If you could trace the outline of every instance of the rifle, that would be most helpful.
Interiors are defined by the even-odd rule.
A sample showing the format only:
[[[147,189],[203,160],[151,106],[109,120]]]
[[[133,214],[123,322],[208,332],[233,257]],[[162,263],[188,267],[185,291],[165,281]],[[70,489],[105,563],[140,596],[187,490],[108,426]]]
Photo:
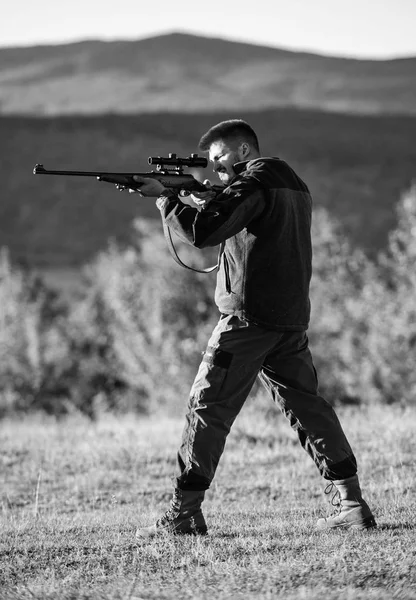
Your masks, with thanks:
[[[192,154],[186,158],[177,157],[177,155],[172,153],[167,157],[148,157],[148,165],[156,165],[156,171],[146,172],[111,172],[89,171],[48,170],[41,164],[36,164],[33,170],[33,174],[87,177],[94,177],[99,181],[113,183],[120,192],[126,189],[139,190],[142,184],[134,180],[134,175],[155,179],[161,182],[166,188],[170,189],[179,190],[180,195],[184,196],[188,195],[194,191],[202,191],[206,190],[205,186],[191,175],[183,172],[184,167],[204,168],[207,167],[208,162],[206,158],[200,157],[196,154]],[[224,189],[220,186],[213,186],[213,189],[218,192]]]
[[[191,175],[183,172],[184,167],[203,168],[207,167],[208,162],[206,158],[200,157],[195,153],[186,158],[177,157],[177,154],[170,153],[168,157],[148,157],[148,165],[156,165],[156,171],[146,172],[120,172],[82,171],[56,170],[46,170],[42,164],[36,164],[32,174],[85,177],[93,177],[100,181],[114,184],[120,192],[126,189],[139,190],[143,184],[134,180],[134,175],[155,179],[161,182],[168,189],[178,190],[179,195],[186,196],[195,191],[206,191],[206,187]],[[196,272],[209,273],[216,269],[219,265],[201,270],[190,267],[181,261],[173,244],[170,229],[162,219],[165,238],[172,257],[180,266]],[[224,189],[222,186],[215,185],[211,188],[218,193]]]

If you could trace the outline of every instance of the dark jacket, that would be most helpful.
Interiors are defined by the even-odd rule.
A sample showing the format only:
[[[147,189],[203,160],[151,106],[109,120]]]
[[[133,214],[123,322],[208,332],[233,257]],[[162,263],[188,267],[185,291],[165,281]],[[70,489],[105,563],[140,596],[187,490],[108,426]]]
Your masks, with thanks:
[[[224,314],[234,314],[247,321],[273,330],[304,330],[308,328],[310,313],[309,290],[312,256],[310,228],[312,201],[308,188],[287,163],[277,158],[259,158],[233,166],[237,175],[228,187],[201,212],[173,198],[162,208],[162,215],[168,225],[184,241],[199,248],[223,244],[215,294],[215,300],[220,312]]]

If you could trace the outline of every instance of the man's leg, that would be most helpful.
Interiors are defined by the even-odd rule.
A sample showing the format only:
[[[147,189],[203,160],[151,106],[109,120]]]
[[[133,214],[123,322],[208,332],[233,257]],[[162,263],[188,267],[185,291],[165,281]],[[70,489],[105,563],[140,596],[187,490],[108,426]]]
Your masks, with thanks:
[[[203,533],[207,531],[200,507],[204,497],[204,493],[209,487],[224,449],[227,436],[251,389],[267,354],[282,336],[279,332],[268,331],[249,324],[234,316],[225,316],[220,319],[211,336],[190,393],[186,422],[178,455],[178,474],[175,493],[170,511],[152,527],[138,530],[137,537],[146,537],[167,529],[179,533]]]
[[[340,495],[341,509],[336,519],[319,520],[319,528],[340,527],[351,527],[366,528],[374,526],[375,522],[370,510],[362,498],[357,475],[357,465],[355,457],[337,416],[333,408],[318,392],[318,385],[316,373],[308,346],[308,338],[305,332],[286,332],[265,359],[260,375],[262,381],[291,424],[292,428],[296,431],[302,446],[311,456],[323,477],[331,481]]]

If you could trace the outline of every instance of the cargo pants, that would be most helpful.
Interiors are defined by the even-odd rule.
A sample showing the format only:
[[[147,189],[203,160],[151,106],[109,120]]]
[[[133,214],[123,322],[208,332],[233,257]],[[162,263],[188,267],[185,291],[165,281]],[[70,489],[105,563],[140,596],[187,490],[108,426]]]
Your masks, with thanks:
[[[308,339],[305,331],[274,331],[248,323],[232,315],[223,315],[213,331],[191,390],[183,435],[178,455],[178,471],[177,484],[179,488],[191,490],[207,490],[211,484],[224,448],[227,436],[235,419],[243,406],[258,375],[298,436],[301,445],[312,458],[322,476],[329,480],[343,479],[354,475],[357,470],[356,460],[333,408],[319,393],[316,373],[308,346]]]

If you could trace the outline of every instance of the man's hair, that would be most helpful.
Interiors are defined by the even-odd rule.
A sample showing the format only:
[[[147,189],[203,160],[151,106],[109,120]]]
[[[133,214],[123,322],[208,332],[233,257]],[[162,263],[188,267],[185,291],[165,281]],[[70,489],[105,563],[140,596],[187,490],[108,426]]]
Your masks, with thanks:
[[[199,144],[199,149],[202,151],[208,151],[212,143],[222,140],[225,142],[230,141],[236,141],[241,142],[246,141],[253,146],[256,151],[259,152],[259,142],[256,134],[249,124],[243,120],[239,119],[231,119],[219,123],[208,130],[201,138]]]

